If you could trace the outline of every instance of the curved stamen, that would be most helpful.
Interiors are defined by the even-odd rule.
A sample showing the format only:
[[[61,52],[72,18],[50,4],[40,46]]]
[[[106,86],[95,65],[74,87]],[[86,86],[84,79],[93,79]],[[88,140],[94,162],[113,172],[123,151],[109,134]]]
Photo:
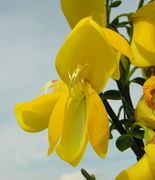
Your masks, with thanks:
[[[85,97],[85,85],[86,79],[85,81],[87,70],[86,72],[87,68],[88,65],[78,65],[76,69],[75,69],[72,74],[70,71],[68,72],[70,81],[69,86],[69,92],[71,97],[78,101],[79,101]]]

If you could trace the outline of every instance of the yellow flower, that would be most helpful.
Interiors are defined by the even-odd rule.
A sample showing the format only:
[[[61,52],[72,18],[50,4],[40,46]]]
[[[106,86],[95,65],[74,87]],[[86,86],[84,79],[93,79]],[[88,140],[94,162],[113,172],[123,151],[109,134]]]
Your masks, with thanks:
[[[108,146],[109,132],[108,117],[104,106],[98,94],[102,91],[108,80],[115,72],[118,61],[118,53],[113,48],[105,35],[112,32],[105,31],[94,21],[90,18],[85,18],[79,22],[67,38],[59,52],[56,59],[56,68],[63,82],[61,80],[55,87],[53,93],[48,93],[37,98],[30,102],[24,103],[18,103],[15,108],[16,115],[19,125],[25,130],[31,132],[38,132],[48,127],[48,137],[50,146],[47,154],[51,154],[55,150],[62,159],[74,166],[79,163],[85,151],[88,141],[89,141],[97,154],[101,157],[105,157]],[[120,44],[115,47],[120,47]],[[117,72],[115,75],[118,76]],[[126,49],[124,49],[125,53]]]
[[[86,17],[92,16],[93,19],[100,25],[104,27],[106,26],[106,11],[105,0],[81,0],[83,1],[77,0],[61,0],[61,5],[63,12],[66,17],[68,22],[72,28],[82,19]]]
[[[134,13],[132,18],[133,28],[133,37],[131,45],[134,56],[134,59],[131,59],[133,64],[134,64],[139,67],[142,67],[155,66],[155,23],[155,1],[152,2],[146,5],[141,8],[135,13]]]
[[[64,160],[68,162],[73,165],[75,165],[80,161],[85,150],[88,142],[89,141],[98,155],[104,158],[107,152],[109,133],[109,128],[107,114],[104,106],[99,96],[98,95],[103,89],[111,75],[114,73],[117,63],[117,54],[108,41],[105,34],[103,33],[103,29],[91,18],[84,18],[76,25],[72,32],[71,32],[62,46],[57,56],[56,61],[56,65],[57,71],[61,79],[68,85],[69,96],[66,102],[66,110],[64,114],[64,117],[59,120],[59,124],[63,124],[63,128],[60,129],[56,122],[56,118],[51,117],[49,125],[49,144],[50,142],[49,155],[55,148],[58,155]],[[62,114],[59,109],[57,113]]]
[[[146,145],[145,149],[145,153],[143,157],[135,164],[129,168],[121,172],[116,178],[116,180],[154,180],[155,176],[155,146],[154,142],[150,143],[151,144]]]
[[[143,88],[144,95],[142,97],[139,101],[136,107],[135,112],[135,120],[141,122],[148,127],[152,129],[155,129],[155,76],[153,76],[150,78],[144,83]]]

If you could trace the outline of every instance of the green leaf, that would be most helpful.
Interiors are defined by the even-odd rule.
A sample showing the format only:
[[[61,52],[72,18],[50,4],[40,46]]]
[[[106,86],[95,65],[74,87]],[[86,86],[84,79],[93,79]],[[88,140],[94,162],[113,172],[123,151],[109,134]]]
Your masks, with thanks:
[[[87,179],[85,180],[96,180],[95,176],[92,174],[90,175],[86,170],[82,168],[81,171],[82,175]]]
[[[121,99],[121,95],[119,91],[115,90],[109,90],[105,92],[101,95],[102,100],[107,99],[116,100],[120,100]]]
[[[116,144],[117,148],[121,151],[124,151],[132,146],[133,142],[133,137],[131,135],[127,134],[126,135],[122,135],[117,139]]]
[[[116,1],[112,3],[111,3],[110,7],[113,8],[118,7],[122,2],[119,0]]]
[[[112,25],[117,27],[117,26],[119,23],[119,18],[115,18],[111,23]]]
[[[132,136],[138,139],[143,139],[144,137],[144,130],[141,130],[140,127],[135,127],[137,128],[131,128],[130,133]]]
[[[133,82],[138,84],[142,86],[143,86],[143,85],[145,81],[145,79],[140,77],[138,77],[133,79],[129,82]]]

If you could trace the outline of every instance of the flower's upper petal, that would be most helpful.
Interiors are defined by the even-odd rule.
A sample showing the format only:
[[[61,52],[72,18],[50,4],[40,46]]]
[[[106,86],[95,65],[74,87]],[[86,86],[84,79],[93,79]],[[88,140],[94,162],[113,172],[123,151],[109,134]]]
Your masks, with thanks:
[[[84,99],[79,102],[74,100],[71,98],[68,102],[68,106],[66,109],[64,122],[64,126],[61,139],[59,143],[56,148],[56,151],[59,156],[65,161],[69,163],[74,166],[78,164],[81,159],[83,154],[86,147],[87,135],[87,129],[86,110],[86,100]]]
[[[138,10],[136,11],[137,12],[132,15],[134,17],[132,18],[137,18],[142,17],[154,19],[155,17],[155,12],[154,14],[155,10],[155,1],[152,2],[147,4]]]
[[[85,17],[93,16],[92,17],[93,19],[102,26],[105,27],[106,25],[106,11],[105,0],[61,0],[61,6],[65,16],[66,17],[68,22],[72,28],[82,19]]]
[[[133,40],[131,46],[132,46],[132,50],[134,55],[134,57],[131,61],[132,63],[138,67],[142,67],[155,66],[155,53],[148,50],[147,50],[141,46],[141,45],[137,43]]]
[[[152,21],[152,20],[144,18],[140,18],[137,20],[133,20],[133,38],[132,38],[135,42],[139,44],[144,48],[147,50],[155,53],[155,22]]]
[[[87,84],[87,109],[88,127],[88,133],[90,142],[97,154],[101,157],[105,157],[105,156],[107,152],[109,137],[109,129],[108,118],[106,110],[100,98],[96,92],[96,91],[93,90],[90,85]]]
[[[148,159],[146,155],[144,155],[137,163],[125,170],[120,173],[116,178],[116,180],[154,180],[154,176],[151,171],[149,166]]]
[[[47,128],[52,111],[57,101],[61,95],[61,93],[51,93],[40,96],[40,97],[35,99],[30,102],[22,103],[17,103],[15,107],[15,111],[17,120],[19,124],[25,131],[34,132],[38,132]]]
[[[64,117],[68,95],[69,94],[65,93],[64,94],[63,93],[57,102],[52,112],[49,123],[48,128],[48,134],[49,144],[50,146],[48,151],[48,155],[50,155],[53,151],[60,138],[61,137],[64,123]]]
[[[103,34],[102,29],[99,25],[98,25],[90,18],[85,18],[79,22],[75,28],[70,34],[64,43],[59,52],[56,59],[56,67],[59,74],[62,80],[69,85],[70,80],[68,75],[71,70],[75,70],[76,69],[78,65],[84,66],[87,65],[88,69],[87,76],[86,74],[85,80],[89,82],[93,88],[94,89],[99,93],[103,90],[103,88],[106,84],[107,81],[114,71],[115,68],[117,63],[117,58],[116,54],[107,40]]]
[[[105,35],[107,39],[111,45],[116,51],[121,53],[122,54],[126,56],[130,59],[133,59],[133,54],[129,45],[128,41],[118,33],[110,29],[106,28],[102,28],[103,32]]]
[[[153,109],[150,108],[147,104],[143,95],[142,97],[139,101],[136,107],[134,115],[135,116],[135,120],[141,122],[145,125],[150,128],[155,129],[155,117]]]

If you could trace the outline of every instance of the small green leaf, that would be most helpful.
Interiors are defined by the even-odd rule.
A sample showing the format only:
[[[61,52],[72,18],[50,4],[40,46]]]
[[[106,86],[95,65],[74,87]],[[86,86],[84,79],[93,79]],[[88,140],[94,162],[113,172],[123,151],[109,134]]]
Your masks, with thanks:
[[[144,137],[144,130],[142,130],[139,128],[134,128],[132,129],[131,127],[130,133],[131,135],[138,139],[143,139]]]
[[[121,95],[119,91],[115,90],[109,90],[105,92],[101,95],[101,98],[102,100],[107,99],[116,100],[120,100],[121,99]]]
[[[119,18],[115,18],[111,23],[112,25],[117,27],[117,26],[119,23]]]
[[[116,1],[112,3],[111,3],[110,7],[113,8],[118,7],[122,2],[119,0]]]
[[[86,170],[82,168],[81,171],[82,175],[87,179],[85,180],[96,180],[95,176],[92,174],[90,175]]]
[[[133,82],[138,84],[142,86],[143,86],[143,85],[145,81],[145,79],[140,77],[138,77],[133,79],[129,82]]]
[[[131,135],[127,134],[126,135],[122,135],[117,139],[116,144],[117,148],[121,151],[124,151],[132,146],[133,142],[133,137]]]

